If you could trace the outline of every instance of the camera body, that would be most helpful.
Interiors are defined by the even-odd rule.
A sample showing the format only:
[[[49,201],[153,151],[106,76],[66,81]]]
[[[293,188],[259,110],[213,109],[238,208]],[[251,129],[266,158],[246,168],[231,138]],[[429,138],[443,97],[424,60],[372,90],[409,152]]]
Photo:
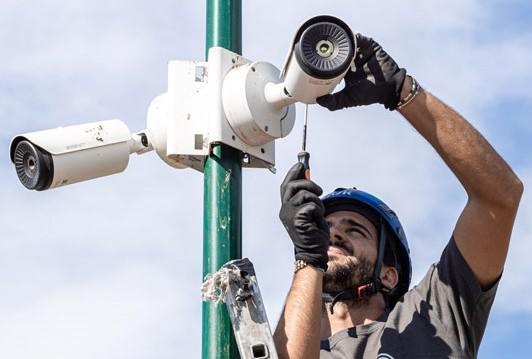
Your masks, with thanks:
[[[222,103],[227,120],[236,134],[244,142],[253,146],[259,146],[285,136],[292,130],[295,122],[295,112],[294,103],[315,104],[318,97],[331,93],[342,79],[351,66],[356,52],[356,39],[349,27],[343,21],[331,16],[317,16],[306,21],[298,30],[291,44],[282,72],[273,65],[266,62],[250,62],[234,68],[225,75],[222,92]]]
[[[136,142],[132,137],[128,128],[121,120],[113,119],[114,120],[103,121],[21,134],[13,138],[10,147],[10,157],[15,166],[17,174],[23,185],[29,189],[44,190],[112,174],[122,172],[128,165],[130,150],[137,150]],[[143,139],[146,146],[141,144],[141,147],[147,147],[147,139]]]
[[[283,85],[282,92],[294,101],[310,104],[316,103],[316,98],[331,93],[340,82],[353,63],[357,48],[356,39],[348,25],[336,17],[323,15],[314,17],[306,21],[297,31],[292,42],[281,73],[281,78]]]

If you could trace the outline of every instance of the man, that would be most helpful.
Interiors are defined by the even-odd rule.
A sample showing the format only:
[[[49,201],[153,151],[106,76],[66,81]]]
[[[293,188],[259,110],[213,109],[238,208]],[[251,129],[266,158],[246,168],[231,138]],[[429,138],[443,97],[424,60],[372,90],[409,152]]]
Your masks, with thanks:
[[[380,103],[390,110],[398,110],[435,149],[464,187],[468,199],[450,239],[438,263],[432,266],[418,285],[409,290],[411,271],[408,245],[397,216],[382,201],[367,193],[354,189],[340,189],[320,199],[322,188],[304,177],[304,167],[298,163],[289,171],[281,187],[282,204],[280,217],[295,247],[296,267],[292,285],[274,337],[280,358],[470,358],[476,356],[506,257],[512,228],[524,186],[511,169],[482,136],[459,114],[422,88],[373,40],[357,34],[358,51],[354,63],[355,69],[345,75],[345,88],[338,93],[319,98],[318,103],[330,110]]]

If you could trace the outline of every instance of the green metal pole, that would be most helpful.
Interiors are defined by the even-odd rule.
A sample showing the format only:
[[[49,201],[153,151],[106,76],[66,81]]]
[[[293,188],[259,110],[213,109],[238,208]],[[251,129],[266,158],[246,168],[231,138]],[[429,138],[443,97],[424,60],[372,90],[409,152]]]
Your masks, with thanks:
[[[222,144],[213,145],[212,153],[206,160],[204,166],[204,231],[203,254],[203,274],[213,273],[219,269],[223,264],[232,259],[241,258],[242,185],[242,152]],[[241,0],[207,0],[206,57],[210,47],[219,46],[241,54]],[[238,349],[232,332],[230,320],[225,306],[204,302],[202,310],[202,358],[207,359],[228,359],[239,358]]]

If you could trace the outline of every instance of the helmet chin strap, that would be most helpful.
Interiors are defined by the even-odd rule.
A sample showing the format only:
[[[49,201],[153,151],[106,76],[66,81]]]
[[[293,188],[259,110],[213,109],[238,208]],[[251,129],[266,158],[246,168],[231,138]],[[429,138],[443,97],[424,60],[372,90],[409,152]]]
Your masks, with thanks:
[[[330,313],[334,315],[334,306],[337,302],[347,300],[358,300],[370,297],[379,292],[383,292],[385,299],[392,290],[382,284],[380,277],[383,262],[386,239],[386,230],[384,222],[381,217],[380,221],[379,238],[378,253],[371,281],[364,284],[359,285],[354,288],[350,288],[339,292],[329,293],[324,293],[323,299],[327,302],[331,302]]]

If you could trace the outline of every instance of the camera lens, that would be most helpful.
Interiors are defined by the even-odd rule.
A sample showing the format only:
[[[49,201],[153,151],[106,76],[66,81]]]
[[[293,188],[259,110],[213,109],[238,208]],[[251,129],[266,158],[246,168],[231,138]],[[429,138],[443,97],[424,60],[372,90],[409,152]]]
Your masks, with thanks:
[[[13,158],[17,174],[22,184],[29,189],[44,190],[50,187],[53,177],[53,162],[50,154],[26,140],[22,140],[17,145],[15,149]]]
[[[355,48],[353,36],[349,27],[339,19],[328,16],[323,16],[309,20],[308,24],[303,25],[304,30],[301,31],[300,36],[295,45],[295,55],[298,62],[302,69],[308,74],[314,77],[322,79],[331,79],[340,75],[350,66],[354,56]]]
[[[322,57],[328,57],[332,54],[334,50],[334,46],[330,41],[326,40],[322,40],[317,43],[316,48],[318,54]]]
[[[36,160],[34,156],[30,154],[26,154],[23,162],[24,171],[27,177],[34,177],[36,169]]]

